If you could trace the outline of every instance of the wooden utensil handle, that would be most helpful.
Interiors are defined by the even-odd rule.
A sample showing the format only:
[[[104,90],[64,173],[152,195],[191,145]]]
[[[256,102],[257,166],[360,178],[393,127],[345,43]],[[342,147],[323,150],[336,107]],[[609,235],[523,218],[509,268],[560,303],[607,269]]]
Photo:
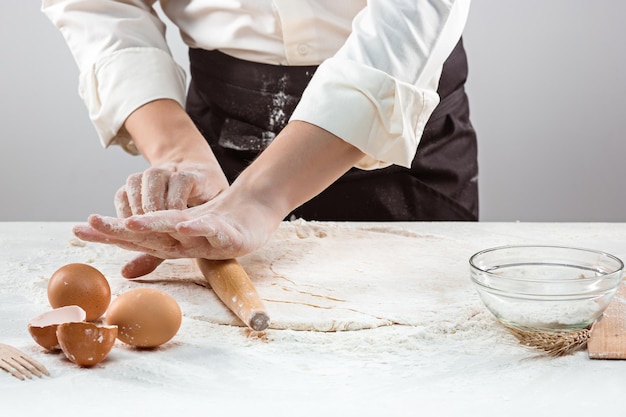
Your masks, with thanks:
[[[592,327],[590,337],[587,343],[588,355],[590,359],[626,359],[626,283],[622,283],[616,293],[612,300],[600,318]]]
[[[263,303],[254,286],[246,273],[237,260],[233,259],[227,260],[211,260],[199,258],[196,261],[202,273],[209,283],[214,292],[227,307],[249,327],[257,331],[261,331],[268,328],[270,320]]]

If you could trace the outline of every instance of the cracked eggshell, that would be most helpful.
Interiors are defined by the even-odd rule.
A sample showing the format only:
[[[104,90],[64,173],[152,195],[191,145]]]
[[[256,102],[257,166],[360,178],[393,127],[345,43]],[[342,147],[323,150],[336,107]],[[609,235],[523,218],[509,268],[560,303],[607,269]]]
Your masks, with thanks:
[[[71,322],[83,322],[86,318],[86,312],[81,307],[74,305],[57,308],[40,315],[31,320],[28,325],[28,329],[35,342],[46,349],[51,350],[56,350],[60,348],[56,332],[59,324]]]
[[[118,339],[125,343],[142,348],[153,348],[162,344],[174,337],[180,327],[182,319],[181,309],[175,299],[166,293],[152,288],[140,288],[123,293],[110,304],[105,317],[107,324],[119,326]]]
[[[102,361],[110,352],[115,342],[118,330],[117,326],[101,325],[85,322],[80,323],[74,322],[60,324],[57,329],[57,337],[62,350],[66,357],[71,361],[83,367],[87,367],[92,366]]]
[[[92,321],[98,319],[104,314],[111,300],[111,291],[107,280],[103,274],[98,270],[90,265],[78,263],[74,263],[65,265],[53,273],[48,283],[47,293],[50,304],[53,308],[71,305],[77,305],[83,308],[86,312],[86,321]]]

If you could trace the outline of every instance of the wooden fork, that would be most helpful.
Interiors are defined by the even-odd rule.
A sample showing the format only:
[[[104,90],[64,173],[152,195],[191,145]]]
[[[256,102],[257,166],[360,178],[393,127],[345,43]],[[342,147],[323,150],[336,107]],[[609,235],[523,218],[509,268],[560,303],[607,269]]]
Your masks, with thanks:
[[[26,378],[31,379],[33,375],[40,378],[44,375],[49,376],[49,373],[45,367],[41,364],[21,351],[11,346],[0,343],[0,368],[8,372],[18,379],[23,380]]]

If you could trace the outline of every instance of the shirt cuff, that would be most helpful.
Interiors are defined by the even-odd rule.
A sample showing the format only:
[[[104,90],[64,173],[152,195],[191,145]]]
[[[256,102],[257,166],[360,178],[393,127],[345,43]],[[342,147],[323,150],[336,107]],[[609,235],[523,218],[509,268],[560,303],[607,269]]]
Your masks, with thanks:
[[[113,144],[121,145],[128,153],[138,154],[129,134],[123,126],[126,119],[134,110],[151,101],[159,99],[172,99],[184,106],[186,81],[184,71],[167,52],[157,48],[147,47],[133,47],[117,51],[101,59],[88,69],[80,71],[79,93],[88,108],[89,115],[103,146],[107,147]]]
[[[302,98],[290,120],[299,120],[311,123],[330,132],[356,147],[367,155],[354,166],[363,169],[372,169],[385,167],[394,164],[406,167],[410,167],[422,135],[425,124],[439,102],[439,97],[436,91],[438,78],[422,89],[398,80],[379,70],[353,61],[335,58],[330,58],[321,64],[305,91]]]

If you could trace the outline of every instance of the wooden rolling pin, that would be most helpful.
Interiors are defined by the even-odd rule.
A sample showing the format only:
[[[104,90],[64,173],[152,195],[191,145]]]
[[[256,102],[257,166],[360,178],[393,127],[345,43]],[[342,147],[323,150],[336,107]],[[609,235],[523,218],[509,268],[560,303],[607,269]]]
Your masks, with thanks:
[[[210,260],[199,258],[196,261],[201,271],[215,293],[222,302],[238,317],[250,328],[257,331],[261,331],[268,328],[270,320],[263,303],[254,286],[246,273],[237,260],[233,259],[227,260]]]

